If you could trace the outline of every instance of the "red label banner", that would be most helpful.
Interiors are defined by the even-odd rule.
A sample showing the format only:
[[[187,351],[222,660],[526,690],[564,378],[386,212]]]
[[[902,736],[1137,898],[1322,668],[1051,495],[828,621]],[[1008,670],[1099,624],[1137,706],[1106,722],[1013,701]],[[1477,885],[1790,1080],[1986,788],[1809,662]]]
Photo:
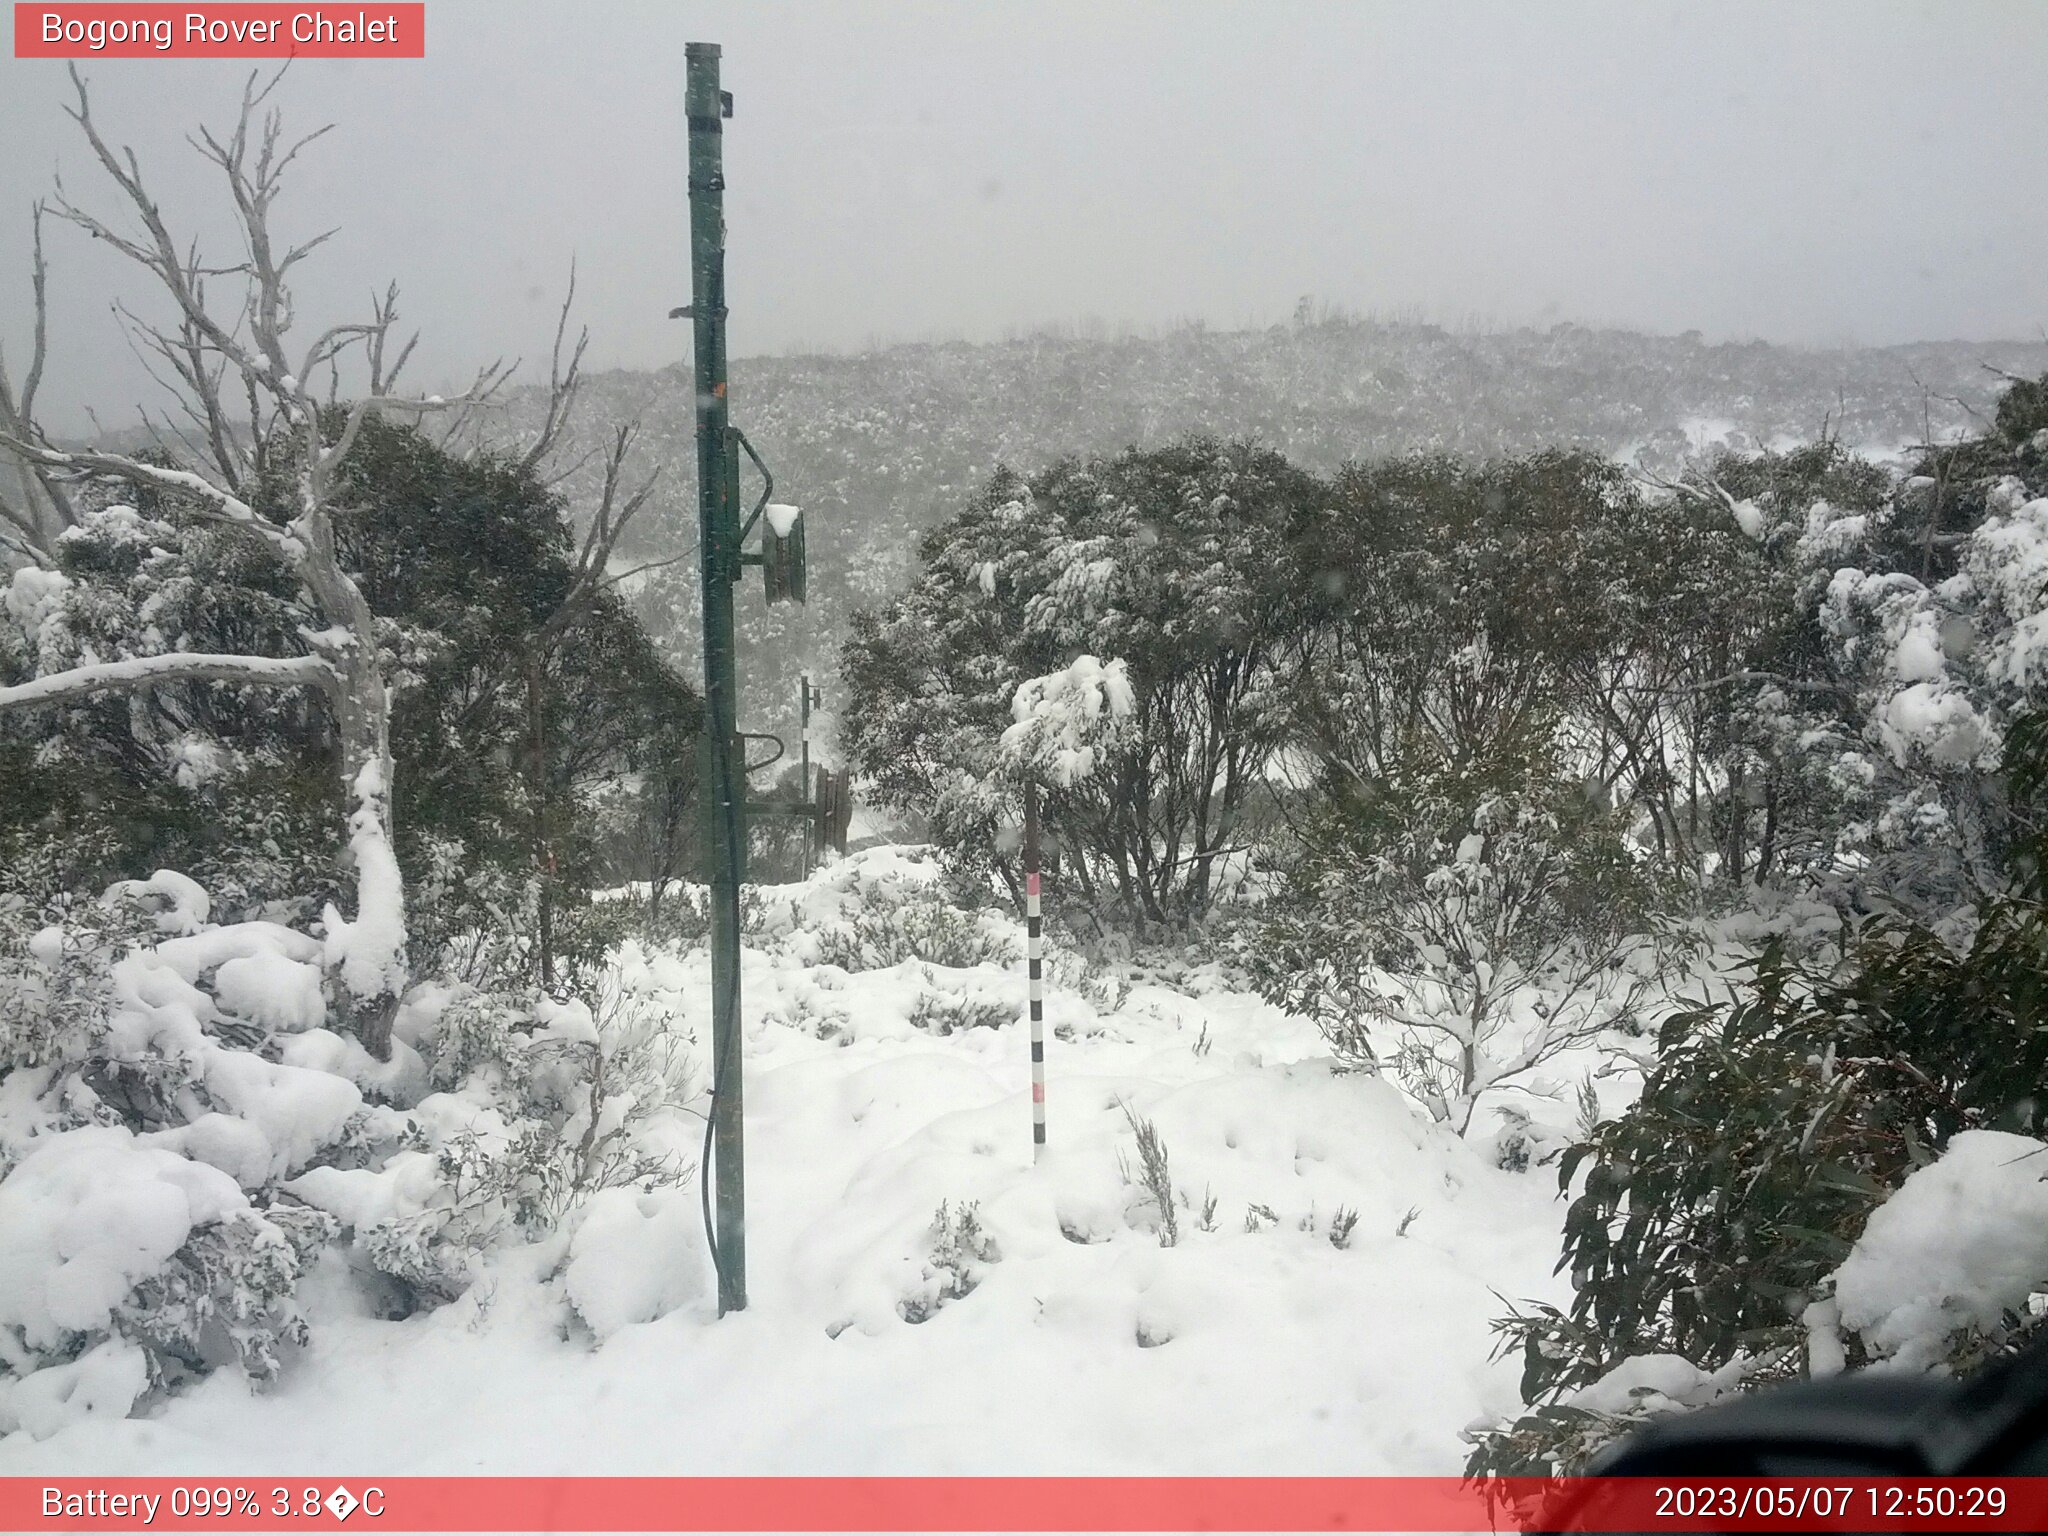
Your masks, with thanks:
[[[364,1478],[0,1478],[0,1529],[5,1531],[730,1532],[912,1532],[1635,1531],[2048,1531],[2048,1479],[1751,1478],[1503,1479],[1477,1484],[1454,1478],[900,1477]]]
[[[351,4],[202,3],[189,5],[97,3],[14,4],[14,49],[16,58],[289,58],[423,58],[425,47],[425,3],[362,3]]]

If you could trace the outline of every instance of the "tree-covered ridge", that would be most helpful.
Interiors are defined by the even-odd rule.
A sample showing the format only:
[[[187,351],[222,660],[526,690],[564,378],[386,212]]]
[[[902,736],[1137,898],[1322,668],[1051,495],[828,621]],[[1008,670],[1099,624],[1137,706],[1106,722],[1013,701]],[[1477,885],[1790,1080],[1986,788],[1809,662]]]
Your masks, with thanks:
[[[1245,332],[1189,327],[1154,336],[1112,337],[1043,333],[1003,342],[906,344],[850,355],[738,358],[731,367],[734,413],[775,470],[780,497],[806,507],[812,570],[808,608],[747,613],[741,643],[757,667],[747,703],[767,729],[787,708],[801,667],[823,674],[855,608],[874,605],[910,579],[919,536],[962,505],[999,465],[1039,466],[1063,457],[1162,446],[1190,433],[1257,441],[1306,469],[1329,472],[1350,461],[1433,451],[1480,459],[1573,446],[1675,472],[1688,454],[1722,441],[1746,452],[1832,436],[1852,447],[1894,450],[1987,417],[2006,382],[1984,365],[2031,377],[2048,367],[2048,345],[1939,343],[1872,349],[1812,350],[1571,326],[1476,333],[1339,317]],[[666,472],[631,546],[641,559],[682,553],[696,534],[688,368],[653,371],[591,374],[585,399],[592,420],[643,420],[642,452]],[[696,654],[695,570],[686,563],[650,576],[638,609],[675,655]],[[543,392],[511,398],[503,428],[514,440],[539,429]]]

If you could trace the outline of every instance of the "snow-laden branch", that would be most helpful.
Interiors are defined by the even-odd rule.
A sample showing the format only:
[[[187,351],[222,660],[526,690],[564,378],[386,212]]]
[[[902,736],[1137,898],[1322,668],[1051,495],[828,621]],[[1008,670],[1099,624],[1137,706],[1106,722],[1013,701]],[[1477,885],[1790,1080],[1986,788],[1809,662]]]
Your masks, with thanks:
[[[351,405],[341,431],[333,445],[318,452],[314,471],[323,483],[352,450],[365,418],[372,409],[387,410],[419,416],[462,410],[488,398],[502,380],[503,370],[494,364],[480,370],[471,388],[456,396],[403,397],[387,394],[372,394],[359,399]]]
[[[94,450],[60,450],[0,433],[0,447],[35,465],[48,470],[112,476],[136,485],[189,495],[197,500],[199,515],[247,528],[270,541],[288,558],[296,560],[304,552],[300,541],[288,530],[268,521],[233,493],[194,472],[150,464],[126,455]]]
[[[172,682],[220,682],[272,686],[332,686],[336,677],[331,667],[318,656],[274,658],[215,653],[177,652],[80,666],[0,689],[0,710],[65,702],[100,692],[131,689]]]
[[[1017,771],[1061,787],[1070,787],[1094,774],[1100,753],[1112,749],[1127,732],[1135,698],[1124,660],[1100,661],[1092,655],[1081,655],[1063,670],[1027,680],[1017,688],[1012,705],[1013,724],[1003,732],[999,745],[1003,759]]]

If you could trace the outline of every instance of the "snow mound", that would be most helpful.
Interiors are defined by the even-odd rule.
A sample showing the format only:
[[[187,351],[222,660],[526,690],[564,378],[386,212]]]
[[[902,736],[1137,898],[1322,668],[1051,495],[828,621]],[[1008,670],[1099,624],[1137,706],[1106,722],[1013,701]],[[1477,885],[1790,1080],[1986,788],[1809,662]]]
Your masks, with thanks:
[[[246,1209],[247,1202],[237,1182],[219,1169],[159,1147],[143,1145],[125,1128],[92,1126],[43,1139],[0,1184],[0,1325],[14,1325],[31,1347],[55,1348],[66,1334],[103,1330],[135,1285],[162,1268],[197,1228]]]
[[[149,1385],[148,1363],[141,1348],[125,1340],[108,1339],[69,1363],[44,1368],[14,1381],[0,1381],[0,1436],[17,1429],[40,1441],[69,1426],[90,1419],[120,1419],[127,1416]]]
[[[1706,1372],[1683,1357],[1667,1353],[1635,1356],[1624,1359],[1596,1381],[1569,1397],[1570,1406],[1586,1412],[1615,1417],[1637,1414],[1655,1415],[1703,1406],[1730,1392],[1747,1362],[1742,1356],[1716,1372]]]
[[[613,1188],[594,1195],[571,1242],[563,1278],[565,1292],[578,1315],[602,1341],[625,1327],[654,1320],[705,1298],[710,1270],[699,1202],[693,1191],[676,1189],[645,1193]]]
[[[159,870],[147,880],[130,880],[117,883],[109,892],[109,896],[132,900],[155,912],[158,929],[167,934],[187,934],[196,932],[207,922],[211,908],[210,898],[196,882],[176,871]]]
[[[2030,1137],[1991,1131],[1967,1131],[1954,1138],[1938,1161],[1913,1173],[1874,1213],[1835,1276],[1835,1299],[1842,1325],[1860,1334],[1872,1351],[1903,1368],[1924,1369],[1942,1359],[1947,1338],[1961,1328],[1996,1329],[2006,1313],[2022,1311],[2030,1295],[2048,1285],[2048,1146]]]
[[[273,952],[237,956],[223,963],[215,974],[213,989],[217,1004],[229,1012],[272,1029],[294,1032],[320,1027],[327,1017],[320,968]]]
[[[1049,1146],[1035,1161],[1020,925],[1011,910],[941,911],[943,871],[929,850],[878,847],[764,892],[742,956],[747,1058],[750,1309],[708,1327],[714,1279],[694,1180],[668,1187],[604,1172],[605,1140],[643,1074],[606,1080],[602,1095],[577,1074],[598,1054],[671,1048],[700,1064],[689,1084],[703,1106],[709,955],[694,949],[623,944],[609,980],[645,1008],[646,1041],[614,1010],[417,989],[379,1078],[333,1030],[274,1030],[260,1056],[221,1042],[248,1000],[218,972],[238,956],[315,957],[250,925],[162,941],[118,967],[120,1032],[135,1049],[175,1052],[213,1104],[249,1067],[221,1069],[218,1053],[280,1071],[279,1103],[298,1092],[294,1070],[341,1085],[302,1109],[323,1133],[361,1087],[341,1140],[277,1178],[284,1126],[261,1123],[239,1107],[136,1140],[280,1227],[332,1224],[280,1306],[296,1300],[315,1345],[260,1397],[229,1371],[151,1405],[149,1420],[0,1440],[0,1473],[230,1471],[223,1458],[312,1469],[376,1466],[558,1473],[1444,1473],[1455,1471],[1462,1426],[1516,1403],[1514,1363],[1491,1360],[1498,1295],[1564,1301],[1549,1181],[1493,1167],[1483,1149],[1424,1121],[1390,1081],[1334,1071],[1311,1023],[1252,994],[1219,961],[1126,972],[1059,951],[1046,971]],[[618,1175],[648,1152],[687,1170],[702,1122],[679,1107],[619,1147]],[[114,1356],[37,1392],[112,1414],[129,1381]],[[1150,1124],[1171,1155],[1165,1202],[1147,1184],[1132,1117]],[[551,1103],[565,1157],[537,1146],[529,1104]],[[565,1204],[558,1225],[524,1225],[527,1206]]]

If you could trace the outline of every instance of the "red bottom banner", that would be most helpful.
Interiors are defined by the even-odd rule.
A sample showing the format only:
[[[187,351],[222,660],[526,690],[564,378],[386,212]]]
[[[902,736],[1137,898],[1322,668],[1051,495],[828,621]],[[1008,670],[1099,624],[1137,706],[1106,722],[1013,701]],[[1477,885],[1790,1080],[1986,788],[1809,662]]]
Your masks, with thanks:
[[[9,1531],[724,1532],[1452,1532],[1457,1531],[1728,1532],[2048,1531],[2048,1479],[1678,1478],[1529,1479],[1244,1477],[361,1477],[340,1478],[0,1478],[0,1530]]]

